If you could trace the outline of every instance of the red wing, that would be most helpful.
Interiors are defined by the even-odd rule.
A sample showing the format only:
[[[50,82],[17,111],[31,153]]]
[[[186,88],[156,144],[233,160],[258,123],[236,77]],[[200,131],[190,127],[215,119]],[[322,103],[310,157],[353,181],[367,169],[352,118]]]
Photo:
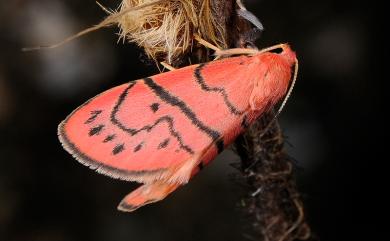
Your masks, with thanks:
[[[244,81],[247,77],[247,71],[240,71],[240,64],[251,59],[246,57],[226,60],[195,66],[191,66],[122,85],[111,89],[93,98],[77,109],[59,126],[59,137],[66,150],[82,163],[102,173],[117,178],[145,182],[150,182],[161,179],[170,182],[186,182],[197,164],[207,164],[227,144],[240,132],[240,124],[247,110],[249,95],[253,86],[251,81]]]
[[[197,128],[183,111],[190,111],[183,102],[166,92],[165,100],[152,90],[157,86],[149,86],[155,82],[147,84],[145,79],[116,87],[105,92],[92,99],[74,111],[59,127],[59,137],[66,150],[82,163],[104,174],[121,179],[148,182],[158,179],[165,179],[181,168],[187,162],[197,165],[200,153],[212,143],[212,139],[198,130]]]

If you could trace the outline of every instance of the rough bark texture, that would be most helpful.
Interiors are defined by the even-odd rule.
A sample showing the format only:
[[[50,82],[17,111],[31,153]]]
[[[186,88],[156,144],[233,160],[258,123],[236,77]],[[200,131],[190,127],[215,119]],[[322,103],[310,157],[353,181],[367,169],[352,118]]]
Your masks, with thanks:
[[[246,133],[238,138],[235,144],[237,151],[241,158],[241,163],[238,167],[242,174],[247,188],[247,193],[242,199],[240,205],[247,219],[252,225],[247,231],[246,235],[254,240],[280,241],[285,240],[294,240],[299,239],[304,240],[310,238],[310,230],[304,219],[304,213],[303,208],[293,175],[293,166],[283,148],[284,142],[282,133],[277,122],[270,123],[274,115],[270,113],[261,118],[253,125],[249,129]]]
[[[247,132],[236,140],[235,147],[241,159],[241,163],[236,166],[241,172],[245,183],[247,193],[242,199],[239,206],[243,211],[245,216],[250,223],[250,227],[246,227],[245,235],[248,239],[270,241],[295,240],[299,239],[306,240],[310,238],[310,229],[305,221],[302,202],[298,191],[296,185],[293,173],[293,166],[289,157],[284,150],[284,141],[282,133],[277,121],[272,121],[274,113],[267,113],[249,128]],[[226,35],[231,37],[227,39],[229,47],[246,47],[254,42],[250,23],[238,17],[235,12],[235,1],[231,0],[213,0],[213,6],[215,19],[221,19],[221,22],[226,24]]]

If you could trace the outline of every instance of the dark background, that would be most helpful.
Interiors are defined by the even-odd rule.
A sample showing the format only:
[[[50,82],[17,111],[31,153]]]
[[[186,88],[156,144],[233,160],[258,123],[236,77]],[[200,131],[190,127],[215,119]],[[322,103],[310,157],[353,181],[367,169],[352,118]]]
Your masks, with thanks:
[[[26,53],[19,51],[23,47],[54,42],[99,22],[106,15],[93,1],[61,0],[21,1],[13,0],[0,2],[0,241],[15,241],[24,240],[37,241],[94,240],[98,241],[147,240],[242,240],[242,228],[249,225],[243,220],[236,206],[244,192],[228,176],[236,171],[228,165],[239,159],[230,151],[226,151],[192,181],[162,202],[145,207],[131,214],[116,212],[116,206],[124,195],[134,188],[135,184],[115,180],[96,173],[81,165],[62,149],[56,134],[58,123],[75,108],[89,98],[115,85],[157,73],[154,65],[145,65],[140,59],[140,51],[130,44],[117,43],[116,28],[98,31],[57,49]],[[300,71],[295,91],[281,116],[281,124],[292,146],[287,149],[298,162],[298,183],[305,203],[308,220],[315,234],[322,240],[380,240],[388,232],[384,218],[388,217],[385,198],[389,189],[385,185],[388,170],[385,165],[388,160],[385,138],[387,128],[385,98],[387,77],[384,73],[388,64],[389,46],[381,41],[380,35],[389,29],[380,25],[386,22],[378,6],[371,1],[360,3],[353,1],[265,1],[247,0],[247,7],[260,18],[266,29],[258,44],[263,47],[282,42],[289,42],[300,60]],[[104,0],[103,5],[115,7],[119,2]]]

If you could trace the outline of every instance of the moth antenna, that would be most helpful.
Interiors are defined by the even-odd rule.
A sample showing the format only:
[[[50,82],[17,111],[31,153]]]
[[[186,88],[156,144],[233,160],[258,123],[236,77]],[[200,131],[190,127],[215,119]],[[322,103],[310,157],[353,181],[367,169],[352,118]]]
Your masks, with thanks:
[[[22,51],[34,51],[42,49],[51,49],[56,48],[65,44],[73,40],[89,33],[97,30],[101,28],[108,27],[118,22],[118,18],[119,19],[126,14],[147,7],[163,2],[168,0],[156,0],[156,1],[145,3],[132,8],[130,8],[120,12],[112,14],[96,25],[92,27],[83,30],[57,43],[50,45],[44,46],[30,47],[22,48]]]
[[[276,119],[278,116],[282,111],[289,98],[290,97],[296,82],[298,71],[299,66],[298,61],[299,60],[295,59],[295,66],[293,79],[290,87],[283,101],[276,114],[274,118]]]
[[[266,48],[260,50],[248,48],[233,48],[229,49],[221,50],[216,51],[215,55],[219,57],[225,56],[240,55],[242,54],[247,55],[254,55],[272,51],[272,50],[279,49],[284,49],[286,48],[286,44],[279,44]]]
[[[243,55],[241,54],[248,55],[254,55],[259,53],[266,52],[270,49],[272,48],[272,47],[265,49],[261,51],[255,49],[243,48],[234,48],[221,50],[219,48],[203,39],[198,35],[194,33],[194,39],[196,40],[202,45],[215,51],[215,55],[216,57],[214,60],[220,59],[218,58],[222,57],[236,55]],[[275,48],[282,48],[283,44],[279,45],[272,46]]]
[[[276,44],[278,45],[273,45],[273,46],[262,49],[257,52],[259,53],[270,52],[270,51],[281,48],[282,49],[284,49],[286,45],[287,44]]]
[[[263,132],[260,136],[260,138],[267,133],[268,130],[273,122],[275,121],[282,111],[288,100],[294,88],[297,78],[299,66],[298,60],[296,58],[295,60],[295,66],[293,79],[289,89],[281,105],[276,113]]]
[[[259,50],[247,48],[230,48],[232,49],[219,50],[215,52],[215,55],[219,57],[223,57],[235,55],[255,55],[261,53]]]
[[[236,2],[239,7],[236,11],[239,16],[245,19],[254,25],[260,32],[265,30],[263,25],[257,17],[252,13],[246,9],[241,1],[242,0],[237,0]]]

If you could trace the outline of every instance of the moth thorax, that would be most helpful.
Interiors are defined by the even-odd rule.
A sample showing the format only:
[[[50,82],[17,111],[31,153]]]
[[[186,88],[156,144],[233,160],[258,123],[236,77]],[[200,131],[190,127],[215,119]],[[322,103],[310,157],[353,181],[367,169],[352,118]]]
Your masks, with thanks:
[[[283,50],[279,55],[283,57],[287,62],[290,67],[294,65],[296,62],[296,56],[295,52],[291,50],[291,49],[288,44],[283,44],[282,46],[282,50]]]
[[[262,64],[260,73],[255,80],[254,87],[249,100],[249,103],[252,110],[263,112],[278,103],[281,98],[286,94],[290,82],[291,76],[291,67],[284,57],[279,54],[270,54],[261,60]]]

